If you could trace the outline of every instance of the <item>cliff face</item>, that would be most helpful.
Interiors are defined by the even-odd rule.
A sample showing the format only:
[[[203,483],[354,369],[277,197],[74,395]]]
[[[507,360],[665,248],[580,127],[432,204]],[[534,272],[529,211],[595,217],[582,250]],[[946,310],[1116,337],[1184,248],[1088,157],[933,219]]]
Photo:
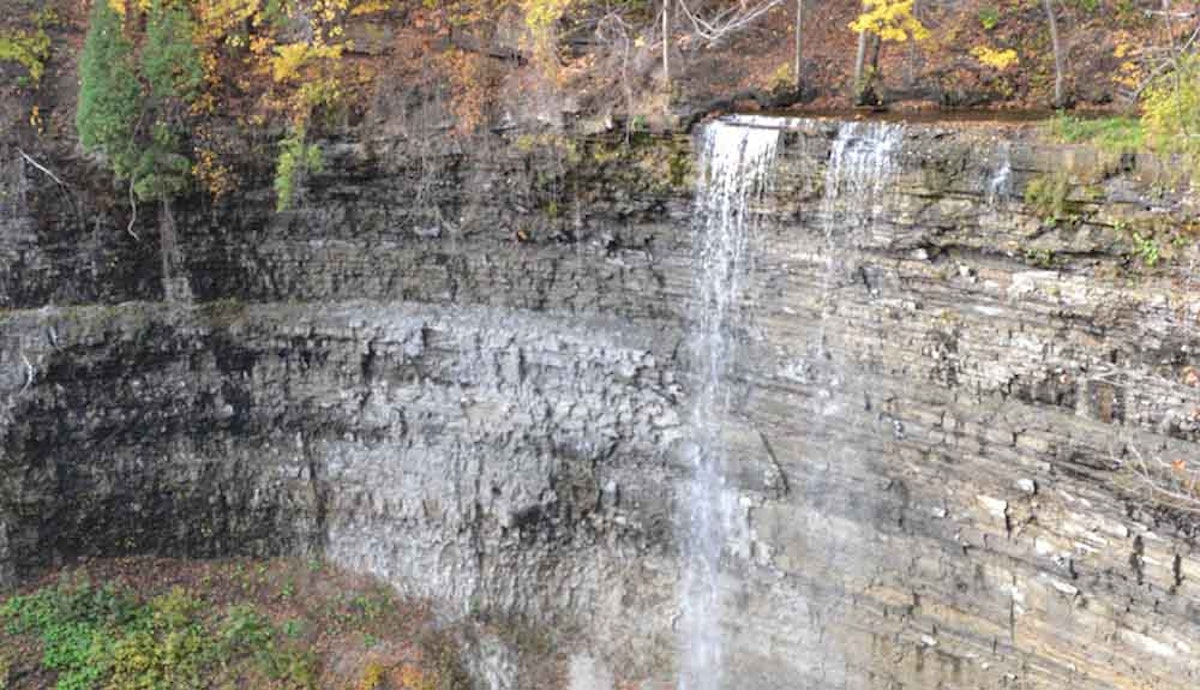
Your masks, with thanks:
[[[689,402],[696,389],[687,345],[696,268],[691,200],[696,163],[687,137],[642,139],[625,148],[608,141],[525,136],[462,150],[416,139],[329,142],[327,173],[312,180],[299,212],[274,214],[265,175],[248,164],[246,188],[233,200],[177,208],[183,259],[197,305],[161,305],[156,241],[149,226],[137,241],[89,195],[69,195],[29,166],[10,166],[0,238],[0,468],[0,573],[10,582],[44,566],[83,555],[148,552],[203,556],[246,552],[319,554],[442,602],[450,614],[512,613],[560,632],[563,649],[596,650],[569,673],[578,688],[624,679],[669,684],[677,656],[675,632]],[[784,128],[767,192],[750,207],[756,217],[729,391],[727,504],[734,506],[720,578],[726,688],[1192,687],[1200,634],[1189,473],[1200,424],[1199,295],[1190,280],[1194,240],[1179,229],[1189,210],[1168,192],[1171,171],[1144,157],[1111,158],[1041,142],[1030,129],[989,124],[856,124],[809,120],[749,124]]]

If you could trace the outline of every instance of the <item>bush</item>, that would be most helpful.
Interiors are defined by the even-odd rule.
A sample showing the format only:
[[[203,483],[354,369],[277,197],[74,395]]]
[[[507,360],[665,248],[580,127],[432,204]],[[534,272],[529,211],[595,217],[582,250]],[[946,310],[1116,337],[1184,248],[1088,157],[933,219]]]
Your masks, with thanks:
[[[1142,122],[1150,142],[1157,150],[1182,156],[1189,165],[1194,175],[1200,172],[1200,93],[1200,56],[1190,55],[1180,58],[1176,72],[1161,77],[1148,87],[1143,97],[1143,111]]]
[[[274,183],[277,199],[277,210],[281,212],[292,207],[295,197],[305,175],[314,172],[320,172],[323,166],[323,158],[320,148],[314,144],[309,144],[305,142],[306,130],[302,126],[294,129],[282,143],[276,167]]]
[[[50,40],[44,29],[39,29],[35,32],[22,31],[0,34],[0,61],[14,62],[24,67],[29,72],[26,81],[36,86],[40,81],[44,73],[45,65],[50,53]]]

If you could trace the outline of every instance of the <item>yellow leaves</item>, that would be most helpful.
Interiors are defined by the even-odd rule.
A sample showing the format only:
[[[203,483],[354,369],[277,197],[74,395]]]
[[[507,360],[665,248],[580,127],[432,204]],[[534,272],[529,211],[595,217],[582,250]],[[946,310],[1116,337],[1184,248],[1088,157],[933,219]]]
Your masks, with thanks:
[[[40,135],[44,133],[44,121],[39,106],[35,104],[31,109],[30,113],[29,122],[30,126]]]
[[[976,46],[971,50],[971,54],[983,65],[994,69],[1003,71],[1009,67],[1018,64],[1019,60],[1015,49],[996,50],[986,46]]]
[[[35,32],[25,31],[9,32],[0,32],[0,62],[14,62],[28,69],[28,81],[35,86],[39,83],[44,73],[46,63],[50,56],[51,42],[49,37],[44,30],[39,29]]]
[[[350,16],[356,17],[369,15],[387,11],[391,8],[391,0],[364,0],[350,9]]]
[[[208,148],[200,147],[195,150],[195,161],[192,172],[194,176],[214,198],[219,198],[232,191],[234,182],[233,175],[229,168],[221,163],[216,153]]]
[[[249,49],[252,54],[258,56],[268,54],[275,45],[275,41],[273,37],[268,35],[258,35],[251,37],[249,43]]]
[[[570,6],[573,0],[521,0],[520,5],[524,15],[524,21],[531,34],[535,60],[551,78],[557,79],[558,58],[555,28]]]
[[[521,5],[524,15],[526,25],[536,32],[551,29],[563,16],[571,4],[571,0],[522,0]]]
[[[343,97],[341,86],[338,80],[333,78],[309,80],[301,86],[298,92],[300,102],[304,108],[311,110],[324,107],[328,108],[336,106]]]
[[[272,58],[270,67],[273,80],[277,83],[283,83],[293,80],[299,76],[301,70],[307,63],[322,59],[335,59],[340,58],[343,52],[343,46],[337,45],[331,46],[327,45],[319,46],[308,43],[293,43],[274,47],[276,56]]]
[[[208,40],[224,40],[233,47],[241,47],[233,43],[239,43],[240,32],[234,32],[234,28],[239,28],[250,20],[256,27],[261,20],[262,0],[202,0],[198,5],[199,28],[203,37]]]
[[[863,12],[848,26],[857,33],[867,32],[875,34],[883,41],[904,42],[911,38],[916,41],[921,41],[930,37],[930,32],[913,14],[913,0],[863,0]]]

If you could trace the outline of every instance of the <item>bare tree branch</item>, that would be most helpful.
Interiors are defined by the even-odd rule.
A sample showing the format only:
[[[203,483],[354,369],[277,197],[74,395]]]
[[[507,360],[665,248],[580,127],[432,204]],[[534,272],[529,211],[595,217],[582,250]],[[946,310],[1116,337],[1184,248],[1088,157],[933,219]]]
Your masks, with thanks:
[[[758,4],[748,7],[745,0],[720,12],[711,18],[704,18],[692,11],[685,0],[677,0],[679,7],[692,25],[695,33],[708,42],[712,43],[731,33],[741,29],[756,21],[771,10],[782,4],[784,0],[764,0]]]
[[[19,394],[23,394],[33,383],[36,377],[36,370],[24,352],[21,352],[21,358],[26,370],[26,380]]]
[[[46,167],[41,164],[33,158],[22,149],[18,149],[18,153],[22,156],[22,158],[36,169],[42,172],[63,188],[68,189],[70,187],[56,175]]]
[[[129,199],[131,207],[131,217],[126,228],[127,233],[140,243],[140,237],[133,229],[137,219],[137,206],[134,188],[134,181],[131,175],[129,187]]]

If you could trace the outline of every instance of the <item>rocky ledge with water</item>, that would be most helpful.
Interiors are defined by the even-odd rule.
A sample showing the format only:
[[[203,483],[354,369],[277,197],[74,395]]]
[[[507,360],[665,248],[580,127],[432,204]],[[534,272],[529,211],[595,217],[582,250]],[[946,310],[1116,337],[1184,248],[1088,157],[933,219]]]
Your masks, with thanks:
[[[88,191],[77,163],[53,161],[71,190],[11,155],[0,222],[0,578],[8,583],[86,555],[313,553],[438,601],[446,619],[513,619],[551,632],[569,688],[671,687],[686,669],[701,669],[707,686],[724,688],[1192,688],[1200,675],[1200,556],[1194,551],[1200,435],[1200,290],[1194,285],[1195,218],[1169,162],[1049,143],[1030,125],[739,118],[698,132],[734,138],[723,169],[685,137],[495,137],[466,151],[420,139],[329,141],[327,172],[312,180],[298,211],[276,215],[268,192],[269,173],[250,160],[237,197],[177,210],[182,264],[196,304],[162,303],[157,242],[149,226],[137,240],[109,190]],[[530,688],[519,634],[479,643],[477,678],[490,687]],[[735,185],[733,224],[700,221],[714,180],[760,175],[746,164],[747,127],[775,149],[759,178]]]

